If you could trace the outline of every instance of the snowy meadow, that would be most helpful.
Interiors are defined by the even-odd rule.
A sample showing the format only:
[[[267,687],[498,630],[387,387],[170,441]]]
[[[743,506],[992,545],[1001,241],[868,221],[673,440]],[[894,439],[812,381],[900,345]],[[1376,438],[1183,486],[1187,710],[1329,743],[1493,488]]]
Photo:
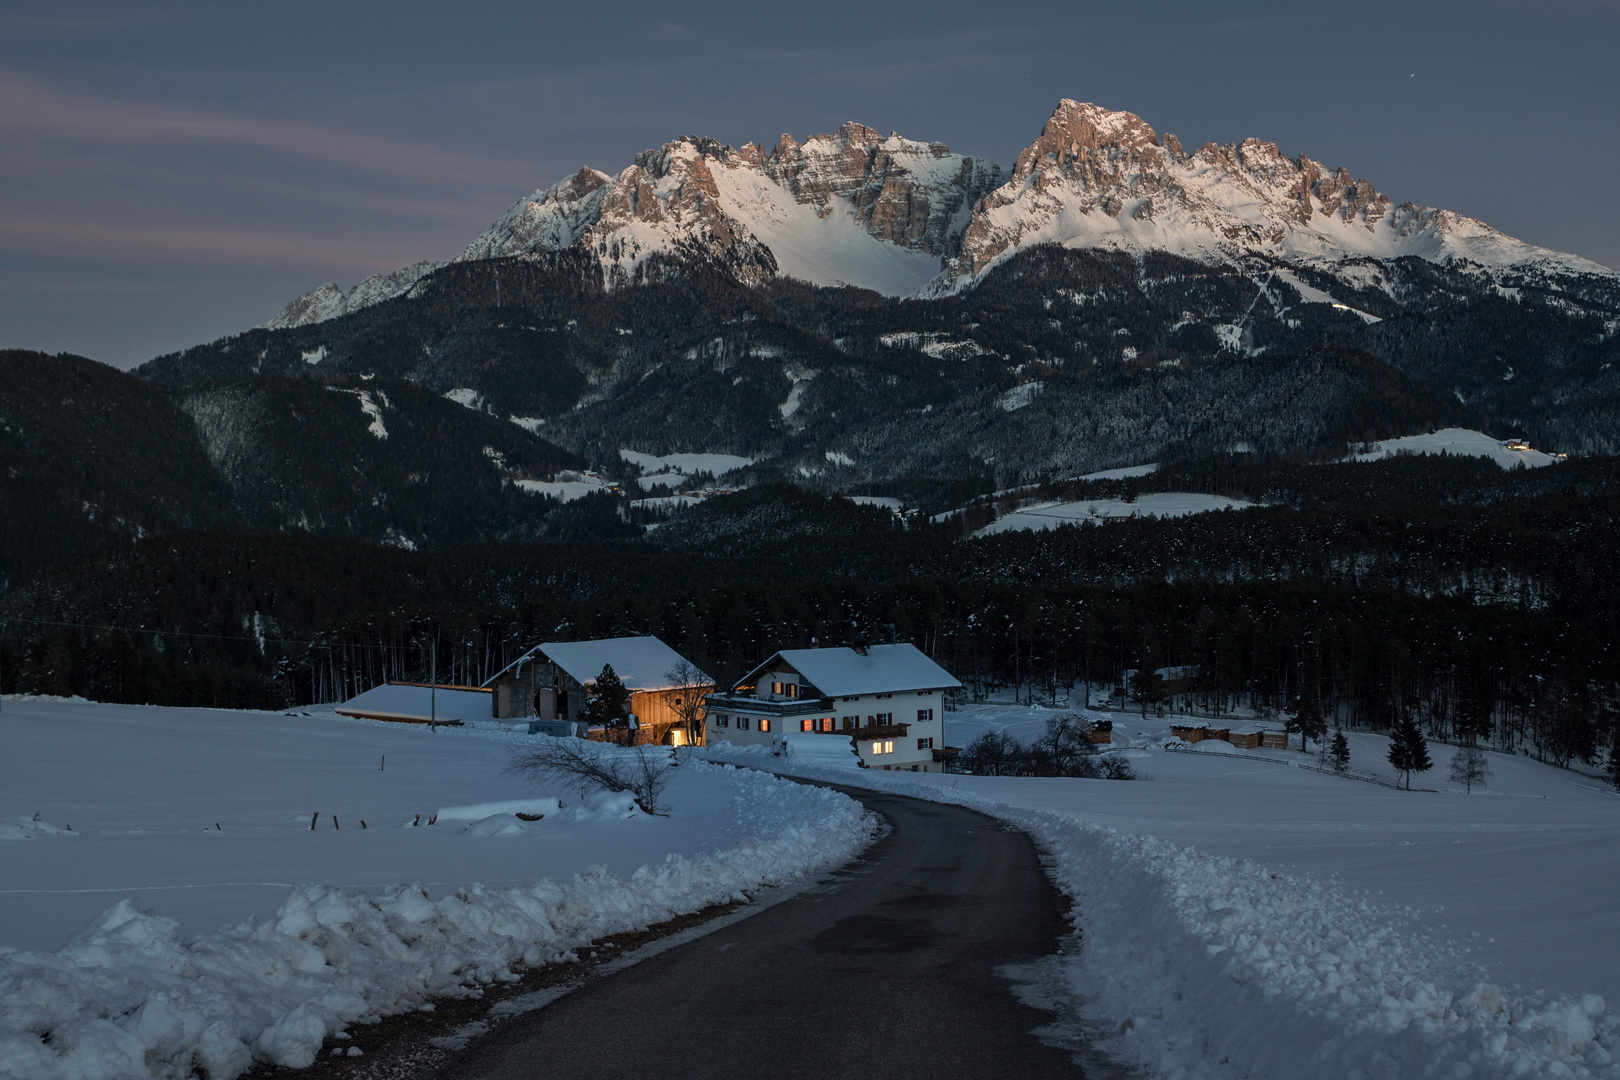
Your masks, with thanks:
[[[851,782],[977,808],[1028,829],[1046,851],[1056,880],[1074,899],[1076,928],[1062,957],[1027,992],[1069,1016],[1050,1033],[1058,1042],[1097,1039],[1104,1050],[1156,1077],[1225,1079],[1305,1077],[1617,1077],[1620,1022],[1609,1005],[1620,1002],[1620,930],[1612,889],[1620,868],[1620,796],[1601,781],[1518,757],[1490,753],[1487,785],[1468,794],[1445,778],[1452,747],[1431,744],[1436,768],[1418,777],[1409,792],[1298,767],[1322,764],[1317,750],[1241,749],[1214,739],[1168,753],[1170,724],[1204,721],[1097,711],[982,705],[949,715],[946,736],[956,746],[992,729],[1031,741],[1053,715],[1077,710],[1114,723],[1112,751],[1128,757],[1142,781],[862,772]],[[768,767],[828,780],[853,771],[813,736]],[[1383,736],[1351,733],[1351,768],[1393,782]],[[708,753],[731,760],[760,759],[763,754],[718,748]]]
[[[855,802],[831,792],[691,760],[671,769],[664,817],[641,814],[629,797],[536,783],[508,773],[514,748],[534,740],[497,726],[435,731],[335,717],[7,700],[0,798],[0,1076],[22,1079],[235,1076],[258,1062],[307,1066],[329,1034],[483,984],[514,979],[513,968],[568,959],[578,946],[818,873],[847,861],[872,836],[872,823]]]

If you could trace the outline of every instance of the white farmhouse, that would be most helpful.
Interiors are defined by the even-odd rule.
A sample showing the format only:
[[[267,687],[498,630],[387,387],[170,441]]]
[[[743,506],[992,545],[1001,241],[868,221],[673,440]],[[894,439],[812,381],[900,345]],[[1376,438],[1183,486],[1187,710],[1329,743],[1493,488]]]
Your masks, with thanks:
[[[873,646],[782,650],[750,672],[728,690],[707,697],[706,742],[724,741],[742,745],[773,745],[784,735],[804,733],[851,741],[864,767],[914,771],[943,771],[934,752],[944,750],[943,693],[962,684],[910,643]]]

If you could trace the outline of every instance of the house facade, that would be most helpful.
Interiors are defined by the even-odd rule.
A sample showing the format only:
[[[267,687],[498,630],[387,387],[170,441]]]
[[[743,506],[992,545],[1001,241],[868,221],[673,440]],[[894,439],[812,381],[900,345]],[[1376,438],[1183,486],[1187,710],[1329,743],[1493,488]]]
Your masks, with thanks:
[[[713,689],[713,680],[655,636],[639,636],[571,642],[548,642],[534,647],[484,684],[494,695],[494,716],[501,719],[529,719],[531,733],[595,738],[584,717],[589,698],[585,687],[596,680],[605,666],[610,666],[630,693],[630,711],[637,720],[635,743],[685,743],[687,703],[697,701],[697,717],[701,720],[701,699]]]
[[[848,740],[864,767],[910,771],[944,771],[936,752],[945,750],[943,712],[944,692],[962,684],[910,643],[869,646],[781,650],[726,690],[707,697],[706,741],[726,741],[740,745],[772,745],[786,735]]]

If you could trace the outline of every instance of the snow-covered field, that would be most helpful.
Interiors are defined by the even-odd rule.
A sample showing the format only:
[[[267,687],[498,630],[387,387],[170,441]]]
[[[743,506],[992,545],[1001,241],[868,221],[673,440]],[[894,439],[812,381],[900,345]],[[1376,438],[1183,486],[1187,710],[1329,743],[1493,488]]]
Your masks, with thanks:
[[[1141,494],[1135,501],[1112,499],[1095,499],[1077,502],[1056,502],[1033,505],[1005,515],[977,532],[980,536],[1018,530],[1046,530],[1065,524],[1114,518],[1143,517],[1178,517],[1221,510],[1249,508],[1255,504],[1218,495],[1178,492]]]
[[[1437,791],[1400,791],[1293,767],[1319,763],[1316,752],[1234,749],[1229,743],[1199,742],[1196,753],[1166,753],[1171,718],[1093,712],[1116,722],[1116,742],[1146,781],[1006,778],[850,771],[839,754],[803,754],[775,767],[974,806],[1028,828],[1053,857],[1055,877],[1076,899],[1077,936],[1052,978],[1078,1000],[1090,1034],[1104,1033],[1104,1048],[1162,1078],[1619,1076],[1620,1022],[1607,1006],[1620,1000],[1620,920],[1613,887],[1620,869],[1620,796],[1595,779],[1493,752],[1488,787],[1467,795],[1445,778],[1452,747],[1431,744],[1436,767],[1413,783]],[[947,740],[956,746],[993,727],[1029,740],[1054,711],[987,704],[947,715]],[[1351,733],[1352,769],[1391,778],[1383,737]]]
[[[547,496],[568,502],[599,492],[611,490],[614,485],[603,477],[589,473],[572,474],[564,473],[553,481],[543,481],[523,479],[515,481],[516,486],[533,494]]]
[[[335,717],[7,700],[0,720],[0,1077],[132,1080],[143,1077],[234,1076],[255,1061],[307,1065],[327,1035],[366,1018],[416,1008],[429,998],[512,977],[511,968],[561,958],[592,939],[637,928],[841,864],[866,843],[871,831],[857,804],[833,793],[693,761],[678,766],[667,793],[668,817],[641,815],[628,798],[537,786],[505,772],[514,750],[535,740],[497,726],[437,731]]]
[[[1372,461],[1403,454],[1469,456],[1489,458],[1507,470],[1518,466],[1537,467],[1555,463],[1558,459],[1547,453],[1535,449],[1508,450],[1502,441],[1470,429],[1446,428],[1427,434],[1384,440],[1372,444],[1370,449],[1353,454],[1345,460],[1358,461]]]

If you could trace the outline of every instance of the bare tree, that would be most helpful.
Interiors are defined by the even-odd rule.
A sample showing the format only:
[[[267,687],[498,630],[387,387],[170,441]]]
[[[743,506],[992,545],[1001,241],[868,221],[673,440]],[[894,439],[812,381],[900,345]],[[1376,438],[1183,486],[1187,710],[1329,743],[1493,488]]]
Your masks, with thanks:
[[[629,792],[642,812],[656,816],[668,816],[660,801],[671,762],[669,752],[642,747],[628,749],[610,748],[578,739],[546,737],[537,748],[518,755],[508,769],[509,773],[541,781],[574,782],[612,792]]]
[[[1483,752],[1476,746],[1466,745],[1457,749],[1452,759],[1450,767],[1450,777],[1452,781],[1463,785],[1466,793],[1471,793],[1473,786],[1484,786],[1489,772],[1489,767]]]
[[[689,744],[695,745],[699,742],[705,714],[704,697],[715,690],[715,682],[694,664],[682,657],[664,674],[669,684],[667,692],[672,709],[681,725],[685,727]]]

